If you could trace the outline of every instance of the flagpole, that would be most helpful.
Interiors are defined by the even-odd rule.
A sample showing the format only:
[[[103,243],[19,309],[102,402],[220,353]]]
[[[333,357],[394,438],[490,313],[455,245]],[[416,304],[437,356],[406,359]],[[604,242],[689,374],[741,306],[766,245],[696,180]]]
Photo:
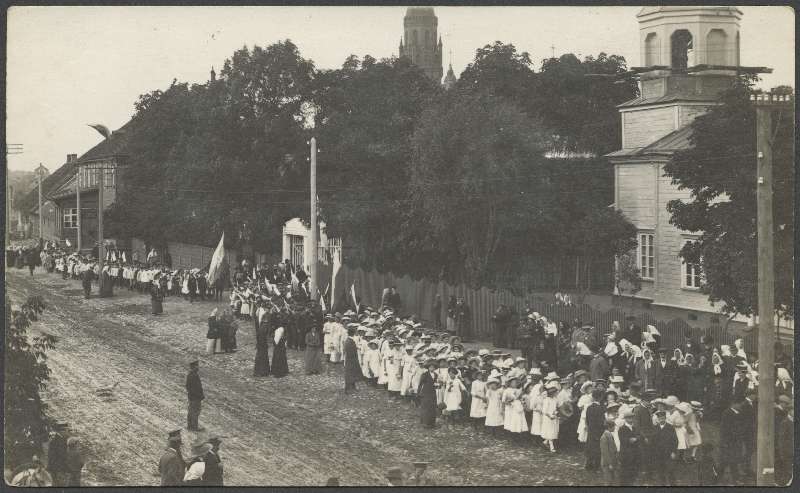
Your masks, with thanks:
[[[309,276],[310,280],[309,291],[310,298],[315,295],[317,291],[317,275],[318,245],[319,241],[318,236],[317,206],[316,165],[316,138],[312,137],[310,141],[311,150],[310,151],[310,190],[310,228],[311,232],[310,239],[311,256],[309,268]]]

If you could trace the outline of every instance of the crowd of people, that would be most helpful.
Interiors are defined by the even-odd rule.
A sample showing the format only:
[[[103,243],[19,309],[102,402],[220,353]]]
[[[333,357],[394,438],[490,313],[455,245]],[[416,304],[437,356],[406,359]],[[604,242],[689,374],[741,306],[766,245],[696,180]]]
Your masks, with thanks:
[[[465,348],[465,338],[472,337],[469,311],[461,298],[448,302],[446,326],[435,320],[424,324],[415,316],[402,316],[402,303],[393,287],[383,293],[381,307],[374,309],[347,297],[334,308],[310,297],[305,272],[288,264],[252,267],[246,260],[233,271],[229,309],[215,309],[208,318],[206,353],[235,352],[237,322],[252,322],[257,339],[253,375],[280,377],[288,375],[287,349],[303,351],[306,374],[321,374],[323,362],[344,365],[344,393],[356,392],[359,381],[388,392],[393,407],[405,404],[418,411],[422,427],[436,427],[439,420],[447,427],[469,426],[492,437],[555,454],[564,449],[580,447],[585,455],[585,469],[597,473],[606,485],[672,484],[676,474],[697,476],[689,484],[734,484],[752,476],[751,461],[755,450],[758,373],[758,361],[746,351],[740,338],[731,345],[717,345],[708,334],[696,342],[688,331],[679,347],[663,347],[661,333],[653,326],[620,325],[616,321],[608,335],[578,321],[554,321],[528,308],[514,327],[507,306],[495,313],[494,348]],[[103,272],[130,288],[193,299],[197,285],[205,287],[197,297],[205,299],[211,287],[198,281],[203,271],[173,271],[162,265],[128,264],[119,258]],[[792,358],[776,343],[775,472],[778,484],[786,484],[791,476],[793,445],[793,404]],[[162,469],[162,485],[202,481],[205,474],[191,464],[207,462],[209,451],[206,443],[191,447],[198,452],[189,465]],[[201,431],[198,421],[203,394],[196,361],[191,362],[186,386],[189,401],[188,430]],[[91,259],[50,250],[53,269],[76,277],[95,270]],[[704,426],[710,421],[719,427],[719,437],[712,445]],[[502,348],[519,348],[519,358]]]

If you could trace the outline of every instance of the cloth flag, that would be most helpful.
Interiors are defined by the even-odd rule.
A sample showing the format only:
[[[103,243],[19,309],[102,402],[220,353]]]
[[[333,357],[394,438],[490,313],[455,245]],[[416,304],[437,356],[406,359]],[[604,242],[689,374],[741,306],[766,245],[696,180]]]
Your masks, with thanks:
[[[355,288],[355,284],[354,282],[351,286],[351,294],[353,301],[354,305],[356,308],[356,312],[360,311],[359,310],[359,305],[357,301],[356,293]]]
[[[219,243],[212,256],[208,272],[208,282],[212,285],[216,283],[219,278],[221,278],[223,272],[224,262],[226,258],[226,252],[224,246],[224,232],[223,232]]]
[[[126,253],[124,250],[121,255],[122,261],[123,263],[127,263],[127,258]]]
[[[319,301],[323,312],[328,312],[327,307],[326,305],[324,296],[317,290],[317,292],[319,295]]]

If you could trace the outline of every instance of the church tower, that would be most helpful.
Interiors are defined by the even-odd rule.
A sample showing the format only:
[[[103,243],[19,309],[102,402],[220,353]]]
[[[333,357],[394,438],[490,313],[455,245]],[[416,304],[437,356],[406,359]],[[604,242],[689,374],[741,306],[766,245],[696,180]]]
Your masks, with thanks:
[[[689,149],[693,146],[691,121],[719,103],[719,95],[735,82],[737,72],[751,69],[739,65],[739,25],[742,14],[736,7],[718,6],[649,6],[641,9],[638,14],[641,66],[632,69],[639,76],[640,96],[618,106],[622,129],[621,148],[607,155],[614,168],[615,193],[613,206],[625,215],[637,229],[637,247],[631,252],[642,279],[641,290],[630,296],[644,307],[655,308],[682,318],[690,311],[695,326],[709,327],[717,310],[700,290],[703,282],[701,265],[686,263],[679,254],[684,245],[697,239],[699,233],[680,230],[670,223],[671,215],[666,205],[673,200],[691,200],[690,191],[678,188],[664,172],[664,167],[675,153]]]
[[[437,35],[438,20],[432,7],[408,7],[404,19],[404,33],[399,46],[399,57],[409,57],[410,61],[419,67],[433,80],[440,84],[443,75],[442,54],[442,40]]]

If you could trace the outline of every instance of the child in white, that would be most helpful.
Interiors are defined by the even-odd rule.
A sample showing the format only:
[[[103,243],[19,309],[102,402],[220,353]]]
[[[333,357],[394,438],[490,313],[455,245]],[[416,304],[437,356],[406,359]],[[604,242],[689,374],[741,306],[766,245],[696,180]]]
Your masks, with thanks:
[[[520,378],[514,377],[508,379],[509,387],[504,390],[502,399],[505,407],[503,428],[517,436],[522,433],[528,431],[528,428],[524,413],[524,409],[521,401],[522,391],[519,387]]]
[[[477,427],[486,416],[487,412],[486,382],[487,378],[486,372],[480,372],[477,379],[472,382],[470,392],[472,397],[470,411],[470,417],[474,428],[477,429]]]
[[[462,381],[455,368],[448,368],[449,380],[446,385],[445,390],[445,403],[450,423],[455,423],[456,417],[461,409],[461,404],[463,396],[462,392],[466,390]]]
[[[489,430],[493,437],[496,435],[496,430],[502,426],[504,422],[502,403],[502,390],[500,390],[500,381],[496,378],[488,378],[487,383],[486,395],[487,401],[487,407],[486,412],[485,425]]]

